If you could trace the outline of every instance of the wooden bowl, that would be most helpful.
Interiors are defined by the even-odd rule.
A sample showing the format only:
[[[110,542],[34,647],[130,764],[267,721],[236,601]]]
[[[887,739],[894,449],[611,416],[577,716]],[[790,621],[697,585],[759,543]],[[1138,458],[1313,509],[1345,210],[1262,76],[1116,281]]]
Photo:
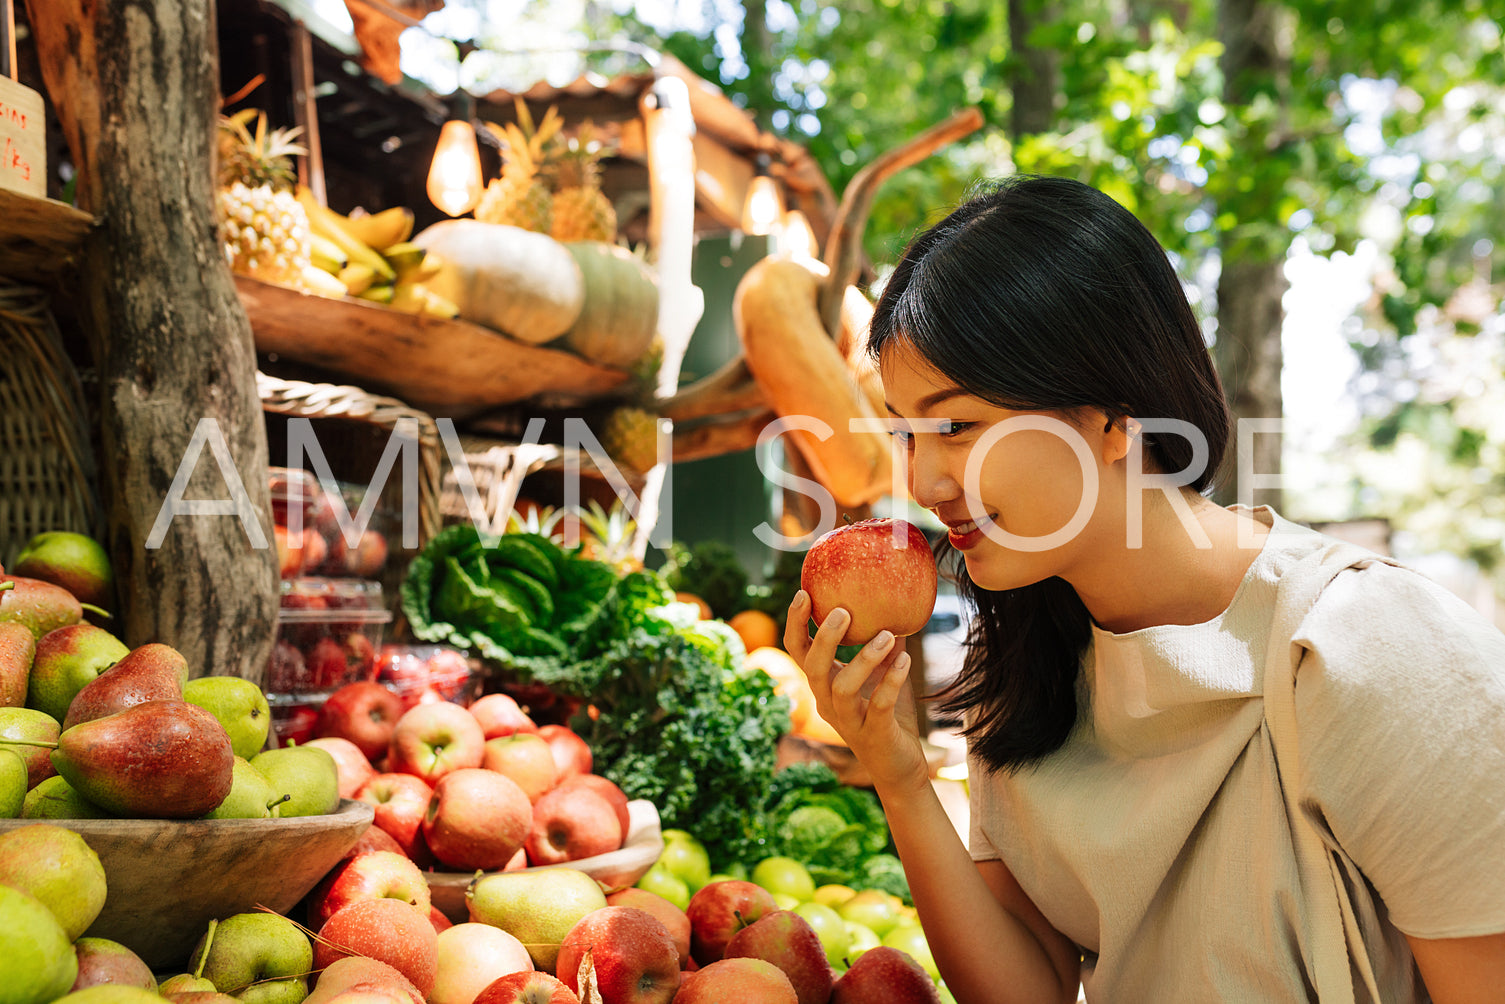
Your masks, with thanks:
[[[608,853],[555,865],[530,868],[524,871],[536,872],[549,868],[572,868],[592,876],[608,890],[634,885],[658,859],[664,848],[659,815],[651,800],[634,800],[629,802],[629,829],[622,848]],[[454,924],[470,920],[465,894],[471,882],[478,876],[477,872],[436,872],[425,873],[431,891],[431,902]]]
[[[152,820],[146,819],[0,820],[0,833],[37,822],[55,824],[78,832],[98,855],[105,870],[108,892],[104,909],[85,935],[115,940],[136,952],[155,972],[181,971],[211,917],[220,919],[263,906],[283,914],[296,905],[357,841],[373,820],[374,806],[345,798],[335,813],[321,816],[260,820]]]

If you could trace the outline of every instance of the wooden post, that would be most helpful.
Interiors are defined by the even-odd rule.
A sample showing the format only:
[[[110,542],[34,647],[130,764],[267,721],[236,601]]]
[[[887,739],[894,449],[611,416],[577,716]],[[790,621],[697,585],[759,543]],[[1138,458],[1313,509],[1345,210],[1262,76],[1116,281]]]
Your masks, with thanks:
[[[293,25],[289,35],[291,67],[294,90],[293,98],[296,124],[303,129],[299,141],[308,153],[299,159],[299,182],[308,188],[320,205],[328,205],[327,201],[315,91],[315,77],[313,68],[312,33],[300,22]]]
[[[19,80],[15,33],[13,0],[0,0],[0,76],[8,76],[15,80]]]
[[[215,233],[213,168],[218,102],[217,44],[213,0],[137,0],[129,4],[73,0],[25,0],[44,76],[76,166],[80,207],[101,220],[84,247],[74,290],[80,319],[98,373],[102,495],[122,606],[111,629],[131,646],[160,640],[186,655],[192,675],[234,674],[260,682],[273,644],[278,603],[276,551],[264,545],[271,538],[265,429],[255,377],[253,337]],[[182,492],[186,500],[234,499],[232,480],[244,484],[237,515],[176,515],[156,548],[147,546],[197,429],[211,433]],[[213,449],[221,445],[231,468],[217,464]]]

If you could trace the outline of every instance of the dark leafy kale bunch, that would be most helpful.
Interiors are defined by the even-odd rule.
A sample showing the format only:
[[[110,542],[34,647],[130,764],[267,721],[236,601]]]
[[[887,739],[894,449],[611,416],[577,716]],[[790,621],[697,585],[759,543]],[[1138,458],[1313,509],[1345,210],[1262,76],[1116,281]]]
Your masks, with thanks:
[[[689,546],[677,541],[668,548],[666,561],[662,571],[670,590],[689,592],[705,600],[715,617],[726,620],[748,606],[748,574],[734,548],[720,541],[708,540]]]

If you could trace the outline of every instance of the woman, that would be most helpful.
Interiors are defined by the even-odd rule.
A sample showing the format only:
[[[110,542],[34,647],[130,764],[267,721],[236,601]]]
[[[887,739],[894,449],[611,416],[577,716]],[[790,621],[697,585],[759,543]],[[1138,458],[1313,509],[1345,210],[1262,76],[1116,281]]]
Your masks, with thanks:
[[[834,658],[849,615],[838,608],[808,637],[809,596],[792,603],[785,646],[804,665],[820,708],[869,772],[882,799],[928,940],[948,986],[961,1003],[1074,1001],[1161,1002],[1357,1000],[1475,1002],[1505,998],[1505,636],[1419,575],[1289,523],[1267,509],[1221,508],[1207,500],[1231,422],[1198,324],[1163,250],[1133,216],[1095,189],[1064,179],[1019,178],[981,193],[911,243],[878,301],[870,341],[907,460],[910,493],[946,523],[960,589],[977,607],[964,671],[943,697],[967,724],[972,803],[970,847],[958,839],[930,786],[919,740],[894,714],[910,662],[885,632],[844,665]]]

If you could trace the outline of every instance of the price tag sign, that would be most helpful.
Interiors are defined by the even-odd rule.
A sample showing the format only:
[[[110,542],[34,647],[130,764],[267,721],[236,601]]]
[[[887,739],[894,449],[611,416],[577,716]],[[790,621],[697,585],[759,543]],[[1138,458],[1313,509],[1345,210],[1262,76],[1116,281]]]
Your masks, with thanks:
[[[46,152],[44,139],[45,117],[43,98],[39,93],[4,76],[0,76],[0,188],[39,198],[46,197]]]

